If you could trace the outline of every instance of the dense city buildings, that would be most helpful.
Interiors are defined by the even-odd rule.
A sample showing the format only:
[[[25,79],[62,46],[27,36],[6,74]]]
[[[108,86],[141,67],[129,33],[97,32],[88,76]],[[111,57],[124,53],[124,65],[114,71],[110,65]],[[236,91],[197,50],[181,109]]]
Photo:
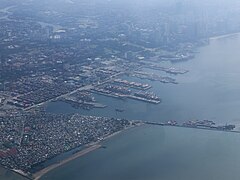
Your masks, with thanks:
[[[11,169],[23,171],[25,173],[32,172],[32,169],[41,163],[62,153],[66,152],[75,148],[80,147],[92,142],[97,142],[114,133],[123,130],[132,124],[129,121],[125,120],[101,117],[86,116],[82,116],[78,114],[66,115],[61,115],[49,114],[38,110],[37,112],[21,113],[7,115],[0,118],[0,145],[0,161],[2,165]]]

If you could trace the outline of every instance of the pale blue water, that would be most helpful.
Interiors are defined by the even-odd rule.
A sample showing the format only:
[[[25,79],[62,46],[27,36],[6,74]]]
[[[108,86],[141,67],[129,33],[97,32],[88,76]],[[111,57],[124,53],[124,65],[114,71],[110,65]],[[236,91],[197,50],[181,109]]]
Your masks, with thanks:
[[[49,173],[42,178],[44,180],[64,180],[68,179],[75,180],[240,180],[240,175],[239,171],[240,167],[240,134],[231,133],[180,128],[153,126],[145,126],[133,129],[116,136],[104,143],[107,149],[99,149],[69,163]]]

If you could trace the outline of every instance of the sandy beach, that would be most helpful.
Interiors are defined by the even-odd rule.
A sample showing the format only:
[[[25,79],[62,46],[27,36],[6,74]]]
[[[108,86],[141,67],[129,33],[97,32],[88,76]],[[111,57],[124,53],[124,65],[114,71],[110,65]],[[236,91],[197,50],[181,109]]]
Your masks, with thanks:
[[[99,144],[92,144],[90,147],[86,148],[81,151],[80,151],[72,156],[60,162],[47,167],[41,170],[34,174],[33,173],[33,178],[36,180],[38,180],[44,175],[50,171],[67,163],[88,153],[93,151],[101,147],[101,145]]]

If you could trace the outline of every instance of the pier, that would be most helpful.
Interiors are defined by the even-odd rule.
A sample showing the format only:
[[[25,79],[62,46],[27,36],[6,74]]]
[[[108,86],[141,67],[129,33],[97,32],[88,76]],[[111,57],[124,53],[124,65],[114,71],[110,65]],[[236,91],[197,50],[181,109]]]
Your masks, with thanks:
[[[144,84],[135,82],[130,82],[126,80],[119,79],[115,79],[114,82],[114,83],[125,86],[136,89],[145,90],[147,90],[151,88],[152,86],[148,84]]]
[[[181,74],[185,74],[189,72],[188,70],[178,69],[172,67],[168,68],[157,65],[148,65],[150,66],[146,66],[146,68],[153,69],[153,70],[157,70],[165,72],[169,74],[173,74],[176,75]]]
[[[139,97],[132,95],[128,95],[127,97],[132,99],[146,102],[150,103],[157,104],[161,103],[161,100],[157,100],[149,99],[141,97]]]
[[[114,88],[113,90],[104,88],[105,87],[100,87],[102,88],[95,88],[91,90],[91,92],[106,96],[115,98],[124,99],[128,98],[131,99],[147,102],[148,103],[157,104],[161,103],[161,101],[159,97],[151,93],[143,92],[136,92],[132,94],[130,93],[132,92],[124,91],[127,93],[123,94],[115,91],[116,89]]]
[[[133,75],[132,73],[131,76],[136,77],[142,79],[146,79],[152,81],[158,81],[163,83],[167,83],[178,84],[178,82],[176,82],[176,79],[170,77],[166,77],[160,76],[156,74],[151,73],[147,73],[143,72],[135,71]]]
[[[190,124],[188,123],[193,121],[184,122],[183,124],[179,124],[175,121],[169,121],[165,123],[160,122],[156,122],[144,121],[143,123],[150,125],[163,126],[174,127],[187,128],[196,129],[207,130],[218,131],[229,132],[236,133],[240,133],[240,131],[238,130],[234,130],[236,126],[234,125],[214,125],[216,124],[212,121],[205,120],[201,121],[197,121],[196,123]]]

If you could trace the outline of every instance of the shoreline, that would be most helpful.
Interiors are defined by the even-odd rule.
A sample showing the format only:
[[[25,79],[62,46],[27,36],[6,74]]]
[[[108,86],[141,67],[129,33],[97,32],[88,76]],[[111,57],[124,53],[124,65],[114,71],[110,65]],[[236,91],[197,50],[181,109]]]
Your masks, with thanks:
[[[215,36],[209,38],[209,40],[216,40],[224,38],[228,38],[232,36],[239,35],[240,35],[240,32],[235,32],[237,33],[231,33],[223,35]]]
[[[103,145],[101,145],[97,143],[94,144],[88,145],[86,145],[90,147],[88,147],[78,152],[79,153],[74,154],[68,158],[63,160],[59,162],[49,166],[33,174],[33,179],[35,180],[39,180],[42,176],[55,169],[59,167],[68,163],[69,162],[87,154],[101,147]]]
[[[18,176],[23,178],[21,179],[28,180],[29,179],[30,180],[32,179],[28,176],[26,175],[28,174],[23,173],[23,172],[12,169],[8,169],[8,168],[2,165],[0,165],[0,171],[3,172],[1,171],[6,171],[7,174],[9,170],[9,173],[11,173],[10,177],[11,176],[18,177]],[[5,175],[0,173],[0,177],[4,176]]]
[[[40,180],[42,176],[43,176],[49,172],[70,162],[85,155],[98,149],[102,147],[102,145],[101,143],[108,139],[109,139],[131,128],[137,127],[141,125],[142,124],[135,124],[137,125],[127,127],[119,131],[113,133],[102,138],[98,141],[89,143],[84,146],[85,148],[82,150],[59,162],[58,162],[46,167],[39,171],[33,174],[32,175],[32,179],[36,180]]]

